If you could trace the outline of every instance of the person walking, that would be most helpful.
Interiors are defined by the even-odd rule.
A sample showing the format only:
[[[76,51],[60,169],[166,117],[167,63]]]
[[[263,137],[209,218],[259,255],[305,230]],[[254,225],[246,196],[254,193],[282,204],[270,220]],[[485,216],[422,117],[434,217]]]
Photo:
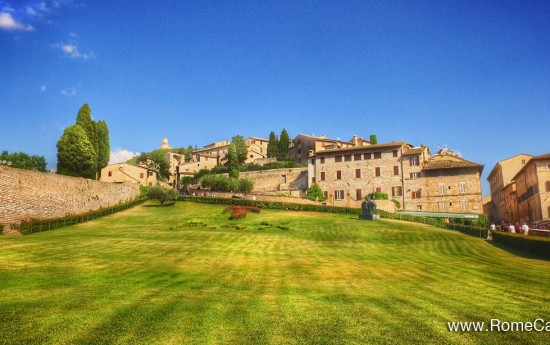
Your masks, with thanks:
[[[522,225],[522,230],[523,234],[527,236],[529,231],[529,229],[528,225],[524,222]]]

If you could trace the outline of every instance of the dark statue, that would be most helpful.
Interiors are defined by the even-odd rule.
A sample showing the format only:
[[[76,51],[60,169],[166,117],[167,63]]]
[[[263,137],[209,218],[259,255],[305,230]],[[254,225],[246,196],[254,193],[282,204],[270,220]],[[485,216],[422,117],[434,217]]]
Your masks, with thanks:
[[[361,204],[362,212],[360,216],[359,217],[360,219],[373,220],[378,220],[379,216],[375,214],[376,212],[376,206],[374,194],[369,194],[365,197],[365,201]]]

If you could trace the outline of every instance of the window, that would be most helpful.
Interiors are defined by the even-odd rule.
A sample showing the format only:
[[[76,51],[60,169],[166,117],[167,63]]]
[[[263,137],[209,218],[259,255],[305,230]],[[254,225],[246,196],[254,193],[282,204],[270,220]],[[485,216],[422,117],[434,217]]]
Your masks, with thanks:
[[[525,159],[522,159],[521,162],[523,164],[527,163],[526,162]]]
[[[466,201],[460,201],[461,212],[462,211],[467,211],[468,209],[468,202]]]
[[[320,158],[320,164],[325,164],[325,157],[323,156],[321,157]]]
[[[460,194],[465,194],[466,192],[466,182],[460,182],[459,185],[459,190]]]
[[[546,192],[550,192],[550,181],[546,181],[545,185],[546,189]],[[549,215],[550,217],[550,214]]]
[[[335,162],[342,162],[342,156],[340,155],[336,156],[335,157]]]
[[[409,160],[410,166],[419,166],[419,157],[417,156],[413,157],[410,157]]]
[[[446,202],[439,202],[439,211],[441,212],[445,212],[446,210]]]
[[[400,186],[395,186],[397,187],[392,187],[392,197],[398,197],[402,196],[402,187]]]
[[[420,172],[412,172],[411,174],[410,172],[410,178],[412,179],[421,177],[420,176]]]
[[[362,190],[360,189],[356,189],[356,200],[358,200],[362,199]]]
[[[441,183],[438,186],[439,191],[439,195],[445,195],[445,184]]]
[[[375,152],[374,155],[374,159],[381,159],[381,152]]]
[[[350,154],[344,156],[344,161],[345,161],[347,162],[352,160],[352,155]]]
[[[398,157],[398,150],[393,150],[392,153],[393,157]]]
[[[364,158],[365,160],[369,160],[373,157],[371,157],[371,153],[364,153]]]
[[[108,174],[109,177],[112,177],[112,171],[109,171]]]
[[[281,182],[282,184],[286,184],[286,175],[282,175],[281,178]]]
[[[382,176],[381,175],[380,167],[376,167],[375,170],[375,176],[380,177],[378,176]]]
[[[313,157],[311,160],[311,165],[315,165],[316,161]]]
[[[461,176],[465,174],[465,170],[466,169],[463,168],[459,169],[459,175],[461,175]]]
[[[149,182],[149,186],[152,186],[152,182]]]
[[[418,205],[416,206],[417,210],[422,210],[422,205]]]
[[[399,175],[399,166],[395,166],[394,165],[393,170],[394,175]]]
[[[421,197],[421,191],[413,191],[411,194],[411,198],[414,199],[420,199]]]
[[[336,173],[336,179],[339,180],[341,179],[341,172],[339,169]]]
[[[143,179],[144,177],[144,173],[140,173],[140,178]]]
[[[335,199],[338,200],[343,200],[344,198],[344,190],[336,190],[335,193]]]
[[[381,192],[381,190],[382,192],[381,187],[377,187],[376,190],[376,192]]]
[[[325,172],[321,172],[320,175],[320,181],[325,181]]]
[[[325,199],[328,199],[328,192],[327,191],[323,191],[323,195]]]
[[[152,171],[148,171],[148,176],[150,176],[148,177],[153,176],[153,172]]]
[[[355,169],[355,177],[357,178],[361,178],[361,169]]]
[[[315,176],[314,178],[313,176],[311,180],[312,184],[316,183]]]
[[[362,157],[363,156],[359,153],[355,153],[357,154],[354,154],[354,161],[360,161]]]

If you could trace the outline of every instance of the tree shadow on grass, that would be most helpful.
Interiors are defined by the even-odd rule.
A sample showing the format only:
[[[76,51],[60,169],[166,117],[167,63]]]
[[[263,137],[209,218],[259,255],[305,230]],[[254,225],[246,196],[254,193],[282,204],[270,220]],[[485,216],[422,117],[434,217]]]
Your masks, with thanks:
[[[150,204],[142,205],[145,207],[169,207],[174,205],[176,203],[174,202],[167,202],[169,203],[159,204]]]
[[[550,258],[549,258],[522,250],[517,248],[512,247],[496,242],[493,240],[491,241],[486,241],[492,246],[505,251],[509,253],[522,258],[529,259],[545,261],[550,261]]]

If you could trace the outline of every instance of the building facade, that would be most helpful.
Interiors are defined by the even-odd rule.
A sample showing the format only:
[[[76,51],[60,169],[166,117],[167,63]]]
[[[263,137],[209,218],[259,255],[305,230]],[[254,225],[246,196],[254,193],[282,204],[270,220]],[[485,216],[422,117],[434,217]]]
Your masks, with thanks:
[[[383,144],[367,145],[338,148],[326,148],[310,152],[308,164],[308,187],[317,182],[323,191],[329,205],[339,206],[358,207],[366,195],[373,192],[387,193],[390,199],[394,199],[399,202],[401,210],[426,212],[450,212],[479,214],[483,212],[480,178],[484,166],[459,157],[450,150],[443,150],[432,157],[427,146],[414,147],[406,142],[392,142]]]
[[[511,205],[506,200],[505,188],[513,181],[513,178],[532,156],[527,154],[520,154],[497,162],[489,175],[487,179],[490,185],[492,204],[491,211],[488,217],[497,224],[503,221],[513,221],[506,219],[507,215],[515,214],[513,207],[506,209]],[[511,192],[511,190],[509,186],[506,191]],[[509,195],[507,199],[511,199]]]
[[[124,163],[116,163],[106,167],[101,170],[101,174],[100,181],[118,183],[126,182],[137,183],[141,186],[151,186],[156,185],[159,181],[157,172],[149,168],[139,165]]]
[[[531,224],[535,222],[550,220],[550,154],[544,155],[531,158],[519,171],[513,178],[516,186],[518,215],[517,219],[521,222],[525,222]]]

